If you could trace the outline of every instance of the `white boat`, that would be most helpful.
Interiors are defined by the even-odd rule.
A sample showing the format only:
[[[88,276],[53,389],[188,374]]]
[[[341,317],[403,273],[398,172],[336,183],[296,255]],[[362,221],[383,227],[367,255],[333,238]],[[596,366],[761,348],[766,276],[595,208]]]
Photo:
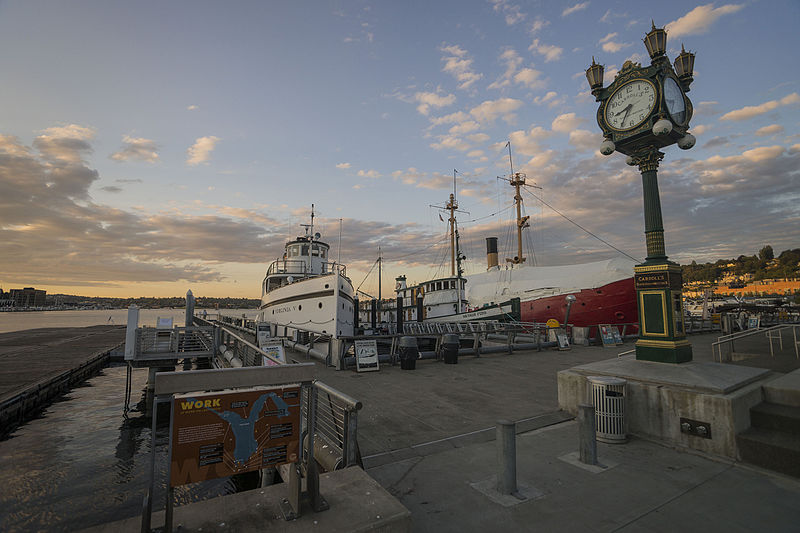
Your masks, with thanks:
[[[262,284],[262,298],[258,320],[278,326],[278,335],[286,335],[295,330],[307,331],[330,336],[334,338],[352,336],[354,317],[354,291],[344,265],[329,261],[329,245],[319,240],[321,236],[313,229],[314,213],[312,204],[311,225],[303,225],[306,234],[286,243],[284,256],[272,262],[268,268]]]

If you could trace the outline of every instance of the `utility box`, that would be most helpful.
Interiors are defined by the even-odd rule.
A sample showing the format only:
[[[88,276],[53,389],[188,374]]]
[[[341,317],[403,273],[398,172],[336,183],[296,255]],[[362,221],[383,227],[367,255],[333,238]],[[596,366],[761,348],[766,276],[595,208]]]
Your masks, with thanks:
[[[620,378],[604,376],[588,376],[589,395],[595,410],[596,434],[597,440],[607,443],[623,443],[627,441],[626,422],[625,418],[626,380]]]

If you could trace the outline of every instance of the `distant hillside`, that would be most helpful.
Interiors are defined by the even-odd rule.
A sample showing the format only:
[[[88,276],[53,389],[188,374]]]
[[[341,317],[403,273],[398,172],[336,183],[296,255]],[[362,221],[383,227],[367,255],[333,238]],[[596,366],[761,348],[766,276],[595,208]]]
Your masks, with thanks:
[[[96,306],[108,308],[126,308],[133,304],[141,308],[156,308],[185,307],[185,297],[166,297],[162,298],[152,297],[126,298],[92,297],[74,295],[54,294],[46,294],[47,305],[86,306]],[[259,307],[260,299],[244,298],[222,298],[196,297],[196,307],[211,309],[255,309]]]
[[[684,283],[697,282],[715,282],[727,277],[738,277],[755,281],[769,279],[796,278],[800,277],[800,248],[782,251],[776,258],[771,246],[767,245],[761,249],[757,255],[750,256],[742,255],[734,259],[721,259],[713,263],[698,264],[695,260],[689,265],[682,265]]]

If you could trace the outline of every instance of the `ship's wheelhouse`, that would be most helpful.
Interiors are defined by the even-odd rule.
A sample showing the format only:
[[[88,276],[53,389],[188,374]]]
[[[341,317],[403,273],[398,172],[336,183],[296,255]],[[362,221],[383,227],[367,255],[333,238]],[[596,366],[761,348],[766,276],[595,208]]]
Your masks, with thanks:
[[[307,278],[334,273],[337,269],[333,263],[328,262],[329,252],[329,245],[320,241],[315,241],[307,237],[300,237],[285,245],[285,252],[283,257],[272,262],[267,271],[262,288],[264,294],[283,286]]]

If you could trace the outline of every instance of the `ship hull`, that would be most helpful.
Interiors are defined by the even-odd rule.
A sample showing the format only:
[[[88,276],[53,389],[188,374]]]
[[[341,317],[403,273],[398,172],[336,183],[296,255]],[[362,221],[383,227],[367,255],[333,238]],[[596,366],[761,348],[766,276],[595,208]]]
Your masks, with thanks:
[[[259,316],[260,321],[277,325],[280,335],[284,333],[280,329],[307,331],[337,337],[353,336],[353,286],[347,278],[336,273],[299,280],[271,291],[263,295]]]
[[[595,288],[560,293],[560,294],[521,301],[521,320],[525,322],[545,322],[551,318],[563,323],[566,317],[567,308],[566,297],[567,293],[573,295],[576,299],[571,305],[568,321],[572,325],[582,327],[595,326],[599,324],[633,324],[638,323],[638,312],[634,282],[633,278],[627,278]]]

